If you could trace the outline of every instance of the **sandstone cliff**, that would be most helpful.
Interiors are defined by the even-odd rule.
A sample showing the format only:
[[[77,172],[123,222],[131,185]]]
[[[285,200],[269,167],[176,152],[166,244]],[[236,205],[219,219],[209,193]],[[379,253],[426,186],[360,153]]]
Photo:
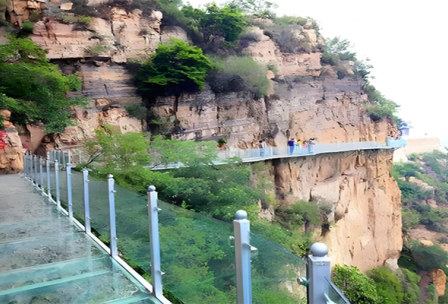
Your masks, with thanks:
[[[323,227],[308,227],[315,230],[316,240],[326,243],[330,249],[329,255],[334,263],[352,265],[356,266],[363,271],[383,265],[387,261],[396,265],[402,247],[401,228],[401,194],[394,179],[388,171],[392,163],[392,152],[388,151],[370,150],[366,151],[358,151],[274,160],[268,163],[268,170],[264,173],[275,186],[275,194],[281,209],[299,200],[312,201],[319,205],[330,204],[332,209],[323,220]],[[270,213],[265,205],[261,213]]]
[[[186,130],[176,136],[185,140],[226,137],[228,145],[251,149],[260,139],[266,139],[269,146],[285,146],[288,138],[305,139],[316,138],[319,143],[374,141],[383,143],[395,126],[387,121],[373,122],[366,113],[364,106],[366,96],[363,91],[363,82],[353,77],[348,64],[346,73],[350,76],[340,80],[331,66],[322,66],[320,62],[322,40],[310,25],[295,29],[293,35],[313,51],[297,53],[284,53],[270,36],[254,27],[260,38],[255,41],[249,41],[243,50],[261,63],[276,65],[278,73],[268,72],[271,87],[267,96],[257,100],[251,92],[238,92],[216,93],[207,84],[204,90],[195,94],[183,94],[177,100],[173,97],[158,97],[148,110],[161,121],[173,127],[175,122]],[[389,259],[396,260],[402,247],[401,229],[400,194],[398,187],[388,171],[392,164],[392,154],[384,151],[349,152],[271,161],[268,176],[275,185],[275,196],[283,206],[302,200],[331,204],[332,210],[326,219],[330,231],[315,230],[318,238],[328,244],[335,263],[347,263],[365,270],[382,265]],[[30,38],[49,51],[48,57],[58,63],[66,74],[78,72],[83,81],[82,94],[92,99],[89,109],[76,109],[75,116],[78,126],[68,128],[64,133],[52,135],[52,139],[42,144],[45,149],[75,147],[87,136],[92,136],[94,130],[105,123],[116,125],[123,131],[140,131],[142,126],[140,121],[130,118],[120,105],[141,103],[142,99],[131,82],[133,75],[124,64],[130,59],[145,60],[156,48],[158,43],[173,37],[187,40],[187,34],[178,27],[162,25],[162,14],[154,10],[148,18],[139,9],[129,12],[113,7],[110,20],[94,18],[85,29],[50,18],[37,22]]]

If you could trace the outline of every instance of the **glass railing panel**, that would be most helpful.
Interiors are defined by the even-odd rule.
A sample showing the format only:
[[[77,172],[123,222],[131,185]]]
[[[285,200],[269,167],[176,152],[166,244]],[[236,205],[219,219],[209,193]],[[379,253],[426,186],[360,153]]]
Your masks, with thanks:
[[[84,198],[84,187],[83,176],[82,172],[78,172],[73,170],[73,167],[72,169],[72,173],[71,177],[72,181],[72,204],[74,217],[78,220],[83,224],[85,223]]]
[[[268,241],[263,238],[251,233],[250,245],[254,247],[251,253],[252,290],[253,298],[253,302],[259,304],[282,303],[292,304],[306,302],[306,289],[297,283],[297,277],[306,277],[306,262],[299,257],[289,252],[279,245]]]
[[[164,274],[162,278],[164,287],[185,303],[236,303],[235,270],[234,266],[235,260],[233,243],[230,237],[233,236],[233,223],[224,222],[169,204],[159,202],[159,206],[162,210],[159,214],[159,220],[161,255],[161,267]]]
[[[335,285],[334,284],[331,280],[325,279],[325,282],[321,282],[326,285],[327,289],[327,293],[325,294],[327,302],[327,304],[350,304],[350,303],[339,288]]]
[[[48,190],[47,187],[47,176],[46,171],[47,173],[46,163],[45,159],[43,159],[41,160],[42,168],[42,187],[44,190],[46,194]]]
[[[89,177],[90,182],[89,183],[90,212],[90,214],[92,231],[98,233],[99,238],[108,245],[110,241],[110,227],[109,198],[108,185],[107,181],[97,180],[93,177]]]
[[[116,226],[118,250],[122,253],[126,261],[131,265],[136,265],[145,270],[149,275],[151,272],[151,253],[149,237],[149,225],[147,201],[147,195],[137,193],[123,188],[115,184],[115,192]]]
[[[66,168],[64,167],[60,167],[59,176],[60,196],[61,206],[66,210],[68,210],[68,200],[67,181],[67,175]]]
[[[56,201],[56,179],[55,168],[54,163],[50,163],[50,185],[51,195],[54,201]]]

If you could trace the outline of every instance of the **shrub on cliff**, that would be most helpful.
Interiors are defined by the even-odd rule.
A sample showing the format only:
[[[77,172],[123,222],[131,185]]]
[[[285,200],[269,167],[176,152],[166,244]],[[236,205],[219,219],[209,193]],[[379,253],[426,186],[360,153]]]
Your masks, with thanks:
[[[178,39],[172,39],[170,43],[161,43],[155,53],[142,65],[137,73],[136,80],[136,84],[139,90],[144,91],[159,91],[167,88],[175,88],[178,90],[196,88],[203,89],[205,82],[205,78],[211,68],[211,62],[198,47],[188,45],[188,43]]]
[[[51,64],[45,56],[45,51],[28,38],[21,39],[10,36],[10,43],[0,46],[0,76],[1,82],[0,93],[4,93],[0,99],[0,106],[8,108],[12,112],[11,119],[13,123],[25,124],[39,121],[45,123],[45,131],[49,133],[60,132],[73,123],[69,120],[72,114],[70,106],[82,106],[86,103],[82,98],[70,99],[65,96],[67,92],[79,88],[80,80],[76,80],[73,76],[65,76],[59,72],[57,65]]]
[[[357,267],[346,266],[342,266],[337,264],[333,271],[333,276],[332,280],[336,286],[342,290],[349,301],[352,303],[377,304],[378,297],[374,281],[363,274],[360,271]]]
[[[373,279],[376,289],[377,293],[380,303],[385,304],[401,304],[403,300],[404,292],[403,287],[401,283],[398,279],[387,266],[384,266],[373,269],[367,273],[369,277]]]
[[[224,37],[226,41],[233,42],[237,40],[246,25],[245,17],[240,10],[227,5],[221,8],[214,2],[206,5],[205,10],[194,8],[188,5],[183,7],[182,10],[185,16],[191,18],[192,21],[190,27],[198,29],[203,34],[203,38],[206,44],[208,43],[216,36]]]
[[[224,59],[217,57],[210,57],[213,64],[213,72],[209,81],[212,88],[215,92],[236,91],[240,91],[244,89],[248,90],[254,93],[257,98],[261,98],[261,94],[265,95],[269,88],[269,81],[266,77],[267,67],[257,62],[252,57],[238,56],[231,56]],[[227,77],[220,77],[215,75],[227,75]]]

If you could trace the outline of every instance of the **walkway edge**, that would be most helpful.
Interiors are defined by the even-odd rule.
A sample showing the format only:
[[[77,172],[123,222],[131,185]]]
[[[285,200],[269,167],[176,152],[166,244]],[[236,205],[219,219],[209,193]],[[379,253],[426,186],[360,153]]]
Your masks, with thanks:
[[[132,278],[136,280],[151,294],[153,294],[153,286],[147,281],[138,273],[124,261],[119,257],[114,258],[110,257],[115,261],[121,266],[130,274]],[[90,233],[85,232],[85,226],[78,221],[74,217],[70,220],[76,225],[99,246],[109,254],[111,253],[110,248],[94,235]],[[65,214],[68,218],[68,213],[65,209],[58,205],[56,201],[41,189],[33,184],[36,189],[41,190],[42,195],[45,197],[56,206],[58,210]],[[156,298],[163,304],[173,304],[169,300],[164,297],[162,298]],[[26,178],[25,179],[32,183],[32,181]],[[23,177],[25,175],[19,174]]]

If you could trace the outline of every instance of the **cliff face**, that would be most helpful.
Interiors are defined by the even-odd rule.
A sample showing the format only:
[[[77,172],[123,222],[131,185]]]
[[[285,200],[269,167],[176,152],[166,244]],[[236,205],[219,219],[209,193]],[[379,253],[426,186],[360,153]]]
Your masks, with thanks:
[[[392,152],[386,151],[371,150],[367,151],[357,151],[286,159],[273,161],[270,174],[274,179],[276,190],[276,196],[284,206],[299,200],[312,201],[318,204],[329,204],[333,207],[325,220],[329,229],[321,230],[318,226],[314,235],[329,246],[332,259],[335,263],[354,265],[364,271],[382,265],[389,259],[395,260],[399,257],[402,246],[401,229],[401,194],[395,181],[388,171],[392,164]]]
[[[258,29],[253,29],[259,34],[260,40],[247,42],[244,51],[260,62],[276,66],[277,74],[267,71],[271,86],[268,95],[256,100],[251,92],[214,93],[207,84],[205,89],[195,94],[183,94],[177,100],[173,97],[158,97],[150,110],[158,119],[172,124],[177,119],[185,130],[178,138],[186,140],[225,137],[229,146],[237,146],[243,149],[255,147],[259,140],[266,139],[269,146],[285,146],[288,138],[305,139],[316,138],[318,143],[373,141],[383,143],[395,126],[386,121],[374,122],[367,115],[363,105],[366,100],[362,81],[352,77],[339,79],[333,67],[321,65],[319,47],[323,41],[309,25],[295,30],[292,34],[314,51],[298,54],[282,52],[274,40]],[[324,231],[317,227],[315,235],[329,246],[334,263],[345,263],[366,270],[383,264],[388,259],[397,260],[402,245],[401,228],[400,191],[387,170],[392,166],[392,154],[384,151],[349,152],[271,161],[268,177],[275,184],[275,197],[284,206],[302,200],[331,204],[332,208],[325,221],[331,230]],[[142,103],[132,82],[132,75],[124,63],[129,59],[145,60],[154,52],[159,42],[169,41],[169,36],[187,40],[186,33],[178,27],[161,25],[162,13],[155,11],[147,18],[138,10],[129,12],[113,7],[110,20],[95,18],[84,29],[49,18],[36,23],[31,38],[43,48],[49,50],[48,57],[58,63],[66,74],[77,73],[84,80],[81,94],[93,100],[88,109],[77,109],[75,115],[78,125],[43,141],[41,149],[66,146],[76,147],[85,137],[92,136],[95,129],[106,123],[119,126],[122,131],[141,131],[142,123],[129,117],[121,105]],[[347,62],[347,76],[353,74]]]
[[[159,98],[152,110],[159,116],[168,120],[177,117],[185,131],[180,138],[187,139],[192,139],[196,137],[207,138],[220,135],[225,136],[229,145],[237,145],[241,148],[255,147],[259,140],[267,138],[269,144],[277,146],[285,146],[289,137],[305,139],[316,138],[319,143],[327,143],[369,141],[375,141],[383,143],[393,126],[384,121],[375,123],[368,117],[362,104],[366,97],[361,89],[362,85],[360,81],[329,78],[321,78],[314,80],[302,80],[290,83],[285,80],[274,81],[273,85],[276,93],[255,101],[250,93],[238,93],[216,94],[208,88],[195,95],[182,95],[179,99],[176,113],[173,112],[174,97]]]

